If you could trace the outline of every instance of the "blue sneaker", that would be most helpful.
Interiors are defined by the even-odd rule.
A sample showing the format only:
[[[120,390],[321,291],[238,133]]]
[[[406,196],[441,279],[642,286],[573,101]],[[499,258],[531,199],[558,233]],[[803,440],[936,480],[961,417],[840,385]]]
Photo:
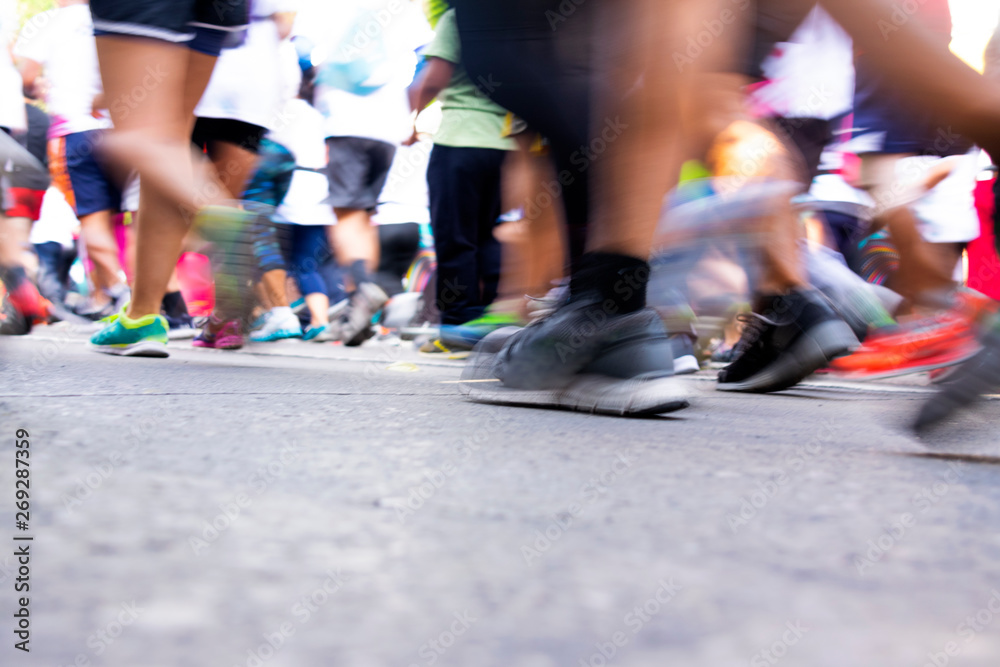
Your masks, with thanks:
[[[132,356],[168,358],[167,346],[169,327],[165,318],[158,314],[149,315],[134,319],[127,318],[124,307],[120,313],[107,318],[107,325],[101,330],[93,335],[90,340],[90,347],[100,352],[122,356]]]

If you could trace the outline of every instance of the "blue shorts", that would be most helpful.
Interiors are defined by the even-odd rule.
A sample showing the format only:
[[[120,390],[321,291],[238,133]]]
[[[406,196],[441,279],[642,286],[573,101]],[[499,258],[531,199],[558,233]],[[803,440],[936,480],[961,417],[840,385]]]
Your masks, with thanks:
[[[96,35],[142,37],[186,45],[193,50],[217,57],[224,47],[234,45],[245,33],[249,20],[249,0],[149,0],[126,2],[119,0],[91,0],[90,4]]]
[[[102,130],[85,131],[50,140],[49,151],[49,167],[53,182],[62,192],[79,217],[106,210],[117,212],[121,209],[121,190],[109,177],[99,158],[98,151],[103,132]]]
[[[856,58],[856,78],[854,102],[854,136],[866,138],[858,146],[857,153],[896,154],[914,154],[940,156],[963,155],[972,148],[971,142],[954,132],[952,126],[934,117],[931,112],[911,102],[889,76],[883,74],[872,65],[869,58],[863,56]]]

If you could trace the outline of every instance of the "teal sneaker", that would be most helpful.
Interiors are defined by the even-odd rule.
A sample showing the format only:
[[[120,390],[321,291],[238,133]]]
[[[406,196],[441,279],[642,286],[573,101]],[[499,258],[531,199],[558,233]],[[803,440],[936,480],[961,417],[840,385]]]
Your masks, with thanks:
[[[126,317],[124,307],[119,314],[107,318],[106,326],[90,338],[90,347],[100,352],[121,356],[168,357],[167,344],[169,327],[165,318],[160,315],[148,315],[134,320]]]
[[[255,342],[272,342],[292,338],[300,338],[304,335],[299,320],[289,307],[276,307],[269,310],[261,327],[250,334],[250,339]]]
[[[303,332],[302,341],[309,341],[318,343],[329,342],[336,340],[336,335],[332,330],[331,324],[311,325]]]

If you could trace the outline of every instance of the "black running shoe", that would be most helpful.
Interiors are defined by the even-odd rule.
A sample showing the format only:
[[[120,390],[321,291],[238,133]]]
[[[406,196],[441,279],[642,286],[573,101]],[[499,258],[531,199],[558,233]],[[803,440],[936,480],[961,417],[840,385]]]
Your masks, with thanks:
[[[360,284],[350,300],[349,305],[339,321],[338,335],[345,346],[352,347],[359,346],[367,340],[375,335],[372,325],[373,318],[386,304],[389,298],[382,288],[371,282],[366,282]]]
[[[798,290],[785,295],[764,297],[752,313],[740,316],[745,326],[741,339],[735,348],[734,361],[719,373],[717,389],[724,391],[773,393],[793,386],[834,359],[849,353],[861,345],[850,326],[832,310],[823,296],[813,290]]]
[[[460,390],[472,400],[488,403],[564,409],[619,416],[638,416],[668,413],[688,406],[686,386],[674,376],[672,348],[661,319],[655,311],[648,309],[625,315],[608,315],[597,301],[577,301],[560,307],[549,317],[523,329],[505,328],[490,334],[476,347],[472,358],[463,373]]]
[[[980,400],[983,395],[996,391],[1000,386],[1000,326],[996,326],[981,339],[983,350],[956,368],[943,383],[939,392],[932,397],[923,405],[913,426],[914,430],[919,433],[928,429],[954,414],[959,409],[971,405]]]
[[[164,316],[168,323],[168,338],[171,340],[180,340],[193,338],[199,333],[199,329],[195,326],[193,318],[187,313],[181,314],[174,317],[164,313]]]

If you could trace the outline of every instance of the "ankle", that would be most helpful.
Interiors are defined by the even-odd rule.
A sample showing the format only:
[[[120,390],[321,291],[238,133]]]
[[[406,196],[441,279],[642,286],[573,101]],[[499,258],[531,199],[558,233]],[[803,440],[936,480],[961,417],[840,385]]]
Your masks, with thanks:
[[[598,297],[609,311],[616,314],[627,314],[643,309],[646,305],[646,295],[650,272],[650,266],[646,261],[630,256],[611,253],[586,253],[580,258],[576,270],[571,278],[570,289],[571,300]]]
[[[166,315],[171,317],[178,318],[189,315],[182,293],[179,290],[166,293],[161,302],[161,308]]]

